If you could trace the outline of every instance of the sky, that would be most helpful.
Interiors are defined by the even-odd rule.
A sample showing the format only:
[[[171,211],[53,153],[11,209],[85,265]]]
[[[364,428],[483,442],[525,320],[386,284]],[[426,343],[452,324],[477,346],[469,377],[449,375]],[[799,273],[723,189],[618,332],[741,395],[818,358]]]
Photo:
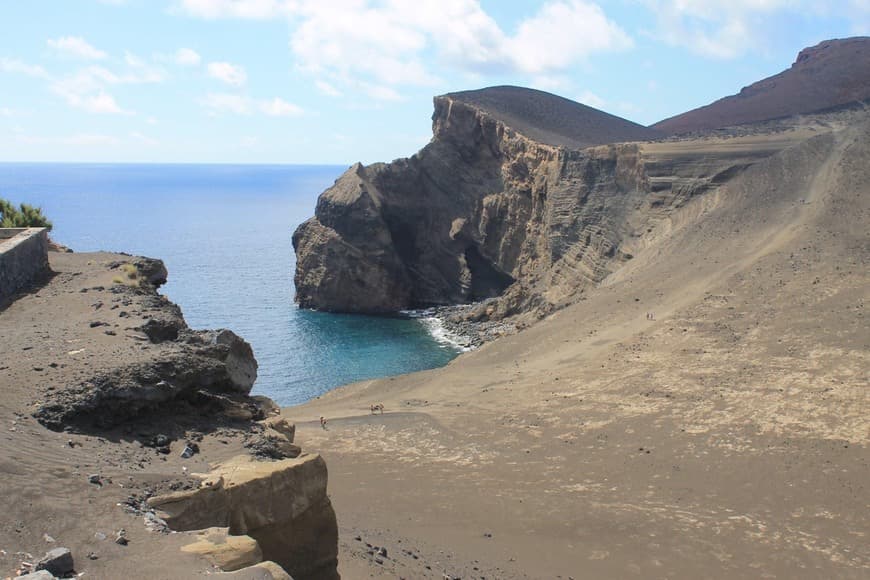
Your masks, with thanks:
[[[0,0],[0,161],[339,164],[381,162],[413,154],[430,140],[433,95],[510,83],[548,91],[647,125],[739,91],[744,86],[789,67],[800,49],[827,39],[870,34],[870,0],[552,0],[513,2],[501,0]]]

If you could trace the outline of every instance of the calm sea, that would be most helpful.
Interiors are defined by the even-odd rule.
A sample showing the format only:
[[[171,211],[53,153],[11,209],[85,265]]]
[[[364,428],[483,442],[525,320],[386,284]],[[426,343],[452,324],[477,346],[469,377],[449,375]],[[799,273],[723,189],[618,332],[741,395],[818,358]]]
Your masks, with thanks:
[[[328,314],[299,310],[293,302],[293,275],[295,260],[290,238],[296,226],[313,214],[316,198],[346,168],[339,166],[0,164],[0,197],[40,206],[55,225],[51,237],[77,251],[110,250],[161,258],[169,269],[169,281],[161,291],[181,306],[192,328],[230,328],[251,342],[260,366],[254,392],[272,397],[282,405],[300,404],[341,384],[446,365],[460,351],[453,345],[435,340],[420,320]]]

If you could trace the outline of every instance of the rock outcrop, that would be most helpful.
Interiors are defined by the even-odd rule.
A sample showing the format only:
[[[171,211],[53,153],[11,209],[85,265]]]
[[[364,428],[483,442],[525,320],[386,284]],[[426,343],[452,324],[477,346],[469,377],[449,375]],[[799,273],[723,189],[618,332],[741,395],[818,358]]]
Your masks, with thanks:
[[[167,280],[166,268],[160,260],[138,258],[129,263],[116,265],[116,270],[126,264],[130,278],[137,283],[131,286],[119,284],[112,288],[116,294],[130,294],[152,312],[144,324],[135,329],[143,334],[139,338],[161,346],[160,360],[152,360],[111,367],[80,383],[48,392],[34,414],[43,425],[56,430],[68,425],[111,427],[147,412],[152,412],[174,404],[187,404],[205,413],[216,412],[249,419],[260,419],[266,416],[261,404],[248,396],[257,376],[257,363],[250,345],[230,330],[196,331],[189,329],[178,307],[155,290]]]
[[[466,303],[499,296],[498,300],[471,312],[472,319],[499,319],[526,313],[538,318],[578,298],[586,287],[597,284],[626,261],[666,211],[736,175],[755,161],[784,147],[784,143],[717,150],[713,144],[688,151],[663,148],[647,142],[612,143],[577,149],[565,148],[561,143],[583,144],[582,129],[589,129],[592,143],[633,136],[648,139],[655,135],[587,107],[572,112],[582,118],[565,126],[576,127],[577,135],[566,128],[561,136],[553,119],[537,113],[530,116],[543,128],[536,132],[530,121],[517,118],[524,111],[556,110],[564,113],[564,100],[550,95],[543,106],[540,91],[512,90],[505,105],[504,87],[436,97],[432,141],[416,155],[387,164],[354,165],[320,196],[314,217],[301,225],[292,238],[297,255],[296,298],[301,307],[344,312],[385,313],[420,306]],[[529,137],[532,132],[552,144]]]
[[[149,503],[172,529],[180,531],[226,527],[229,535],[223,543],[209,538],[220,537],[220,531],[205,531],[202,538],[187,549],[231,565],[224,570],[237,569],[250,562],[258,548],[262,556],[280,565],[297,580],[331,580],[337,578],[337,528],[335,515],[326,492],[327,472],[325,463],[319,455],[306,454],[294,459],[271,462],[257,461],[247,456],[240,456],[222,464],[203,478],[203,485],[197,489],[151,498]],[[259,546],[255,549],[247,539],[230,539],[239,536],[251,536]]]

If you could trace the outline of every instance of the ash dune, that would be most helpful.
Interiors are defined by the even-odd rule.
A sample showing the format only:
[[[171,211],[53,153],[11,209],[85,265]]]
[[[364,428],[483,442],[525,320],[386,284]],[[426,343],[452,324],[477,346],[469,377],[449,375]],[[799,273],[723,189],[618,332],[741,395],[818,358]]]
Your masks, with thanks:
[[[801,51],[790,68],[778,74],[743,88],[738,94],[726,97],[713,103],[656,123],[650,128],[669,133],[687,133],[810,113],[853,103],[860,103],[870,99],[870,37],[856,37],[825,41]]]
[[[660,136],[659,132],[599,110],[543,91],[513,86],[497,86],[483,89],[450,93],[446,95],[449,101],[464,103],[483,110],[506,125],[538,142],[549,145],[579,148],[618,142],[649,140]],[[435,116],[441,114],[436,109]]]
[[[315,217],[296,233],[303,305],[346,308],[340,288],[357,292],[403,285],[392,303],[474,298],[474,279],[492,270],[504,275],[494,299],[474,311],[474,318],[508,318],[528,327],[464,355],[443,369],[350,385],[299,408],[284,409],[330,464],[332,497],[340,520],[340,568],[345,577],[624,578],[628,577],[719,578],[863,578],[869,571],[867,485],[870,476],[867,336],[870,115],[860,106],[778,119],[762,116],[756,123],[680,137],[571,150],[542,144],[483,108],[449,100],[437,99],[433,142],[416,156],[385,166],[355,167],[321,197]],[[450,189],[435,169],[435,153],[454,162],[459,180],[479,186]],[[378,257],[370,266],[346,223],[379,233],[365,241]],[[450,196],[463,211],[441,216],[438,195]],[[396,231],[404,212],[417,231],[397,241]],[[351,275],[322,294],[316,278]],[[380,563],[368,545],[385,547],[393,557]],[[835,91],[852,77],[844,76],[818,91]],[[379,287],[365,269],[375,268],[387,286]],[[324,259],[309,271],[309,248]],[[372,403],[384,403],[385,415],[371,415]],[[315,421],[321,415],[330,419],[326,431]],[[485,168],[485,177],[465,171]]]

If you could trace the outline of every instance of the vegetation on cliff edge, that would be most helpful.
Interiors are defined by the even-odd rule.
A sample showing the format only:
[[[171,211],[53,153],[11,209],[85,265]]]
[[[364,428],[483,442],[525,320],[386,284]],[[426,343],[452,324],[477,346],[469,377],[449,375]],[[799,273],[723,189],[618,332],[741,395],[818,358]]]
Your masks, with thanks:
[[[7,228],[36,227],[41,227],[52,228],[52,224],[42,212],[41,208],[22,203],[16,208],[12,203],[0,197],[0,227]]]

